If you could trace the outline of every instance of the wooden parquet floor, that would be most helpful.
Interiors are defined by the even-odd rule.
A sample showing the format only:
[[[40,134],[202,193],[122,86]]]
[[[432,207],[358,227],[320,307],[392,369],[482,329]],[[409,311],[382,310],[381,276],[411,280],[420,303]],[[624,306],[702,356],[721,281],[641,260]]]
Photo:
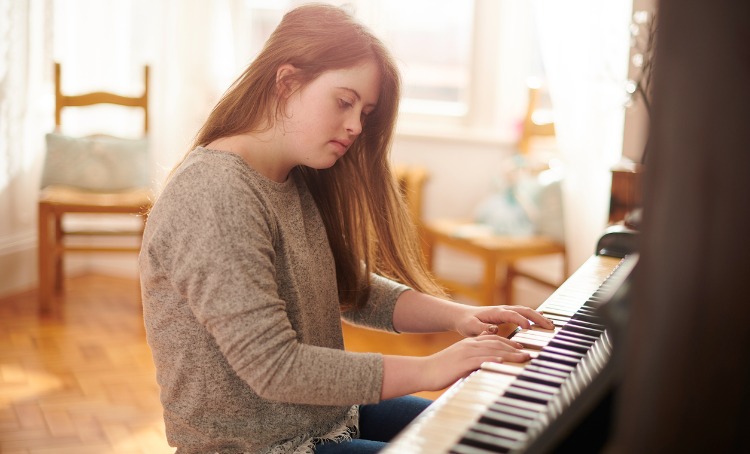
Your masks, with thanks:
[[[155,454],[173,452],[166,442],[154,370],[143,327],[138,284],[136,280],[99,276],[85,276],[68,280],[59,317],[40,318],[37,314],[36,292],[30,292],[0,301],[0,450],[3,454],[38,453],[73,454],[132,453]]]
[[[38,317],[36,292],[32,291],[0,300],[0,454],[155,454],[175,452],[167,445],[151,355],[145,339],[137,280],[95,275],[68,278],[59,314],[54,317]],[[346,347],[353,351],[373,351],[409,355],[424,355],[432,353],[457,340],[456,335],[397,335],[368,331],[344,325]],[[429,398],[436,398],[440,392],[419,394]]]

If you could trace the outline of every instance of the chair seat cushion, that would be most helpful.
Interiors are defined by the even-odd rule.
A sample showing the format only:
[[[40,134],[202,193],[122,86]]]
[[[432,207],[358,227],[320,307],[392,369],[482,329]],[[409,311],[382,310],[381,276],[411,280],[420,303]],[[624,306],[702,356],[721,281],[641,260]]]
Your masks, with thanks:
[[[52,185],[61,185],[96,192],[114,192],[146,187],[150,185],[148,146],[148,139],[131,139],[100,135],[83,137],[73,137],[57,133],[47,133],[46,138],[47,149],[41,183],[42,188]]]
[[[150,189],[144,188],[113,192],[95,192],[77,189],[69,186],[59,185],[49,185],[40,192],[39,202],[47,205],[64,206],[66,211],[93,212],[107,212],[114,213],[119,212],[140,214],[148,211],[154,200],[154,194]]]

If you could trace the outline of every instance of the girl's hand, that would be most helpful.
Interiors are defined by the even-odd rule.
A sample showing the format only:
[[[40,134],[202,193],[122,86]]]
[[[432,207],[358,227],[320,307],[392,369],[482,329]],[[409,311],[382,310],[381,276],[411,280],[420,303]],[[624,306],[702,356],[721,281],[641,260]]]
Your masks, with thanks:
[[[505,305],[480,308],[467,306],[466,316],[457,319],[455,328],[457,332],[466,337],[473,337],[485,334],[493,334],[497,332],[497,325],[505,323],[511,323],[519,326],[523,328],[530,328],[532,322],[546,329],[554,329],[553,323],[538,312],[530,308],[523,306],[512,306]]]
[[[426,380],[425,386],[426,390],[440,390],[449,386],[459,379],[467,376],[472,372],[480,368],[481,364],[485,362],[524,362],[530,359],[527,353],[518,350],[524,346],[514,341],[493,335],[484,335],[463,339],[441,351],[425,358],[425,366],[422,378]]]

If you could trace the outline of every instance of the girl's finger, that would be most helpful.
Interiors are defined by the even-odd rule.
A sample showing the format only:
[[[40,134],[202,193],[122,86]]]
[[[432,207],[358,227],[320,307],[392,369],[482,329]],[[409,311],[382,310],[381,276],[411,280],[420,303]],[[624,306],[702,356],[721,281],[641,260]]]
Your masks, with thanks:
[[[554,327],[552,321],[543,316],[540,312],[524,306],[505,306],[506,309],[517,313],[523,316],[529,320],[539,325],[548,329],[553,329]]]

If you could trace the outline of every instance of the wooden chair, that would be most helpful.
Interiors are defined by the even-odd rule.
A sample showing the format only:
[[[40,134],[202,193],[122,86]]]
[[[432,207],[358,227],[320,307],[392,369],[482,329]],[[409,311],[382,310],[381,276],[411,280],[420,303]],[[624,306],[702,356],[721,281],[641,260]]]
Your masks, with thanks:
[[[426,245],[426,256],[434,274],[443,286],[455,295],[462,295],[472,299],[483,305],[498,305],[497,296],[501,297],[501,304],[513,304],[513,289],[515,278],[521,277],[555,290],[568,276],[568,266],[564,242],[549,236],[540,235],[522,236],[501,235],[493,234],[489,228],[472,228],[476,225],[470,220],[441,220],[425,221],[422,228]],[[481,262],[483,270],[477,281],[469,284],[438,274],[434,262],[437,247],[450,249],[475,258]],[[521,154],[529,154],[531,142],[538,137],[554,137],[554,123],[535,120],[539,96],[539,86],[529,86],[529,106],[525,115],[524,126],[518,145]],[[562,280],[552,281],[537,274],[518,267],[518,261],[541,256],[560,256],[562,261]]]
[[[87,253],[138,252],[147,213],[152,203],[152,193],[149,187],[134,187],[125,191],[107,193],[88,191],[61,185],[52,185],[41,189],[38,207],[38,269],[40,310],[47,313],[56,311],[56,299],[63,292],[64,270],[64,258],[67,253]],[[141,109],[144,114],[143,130],[144,136],[148,133],[149,67],[144,67],[144,89],[141,96],[123,96],[108,92],[95,92],[70,96],[63,94],[61,88],[61,65],[56,62],[54,67],[55,93],[55,117],[56,131],[61,129],[62,109],[70,107],[82,107],[105,103]],[[124,214],[141,218],[140,228],[133,230],[94,230],[70,231],[65,228],[63,220],[68,214],[83,213],[98,215]],[[101,245],[103,239],[123,236],[136,236],[137,246],[110,245]],[[99,242],[94,245],[70,245],[65,239],[75,236],[97,237]]]
[[[423,226],[423,201],[424,185],[427,181],[429,176],[426,169],[420,166],[394,165],[394,173],[399,185],[401,191],[406,201],[412,219],[421,235],[421,231]]]
[[[530,83],[528,89],[528,106],[524,118],[520,137],[517,145],[520,153],[525,155],[530,152],[532,143],[535,139],[544,138],[551,138],[555,136],[555,128],[550,109],[544,109],[539,107],[541,94],[541,85],[534,83]]]

